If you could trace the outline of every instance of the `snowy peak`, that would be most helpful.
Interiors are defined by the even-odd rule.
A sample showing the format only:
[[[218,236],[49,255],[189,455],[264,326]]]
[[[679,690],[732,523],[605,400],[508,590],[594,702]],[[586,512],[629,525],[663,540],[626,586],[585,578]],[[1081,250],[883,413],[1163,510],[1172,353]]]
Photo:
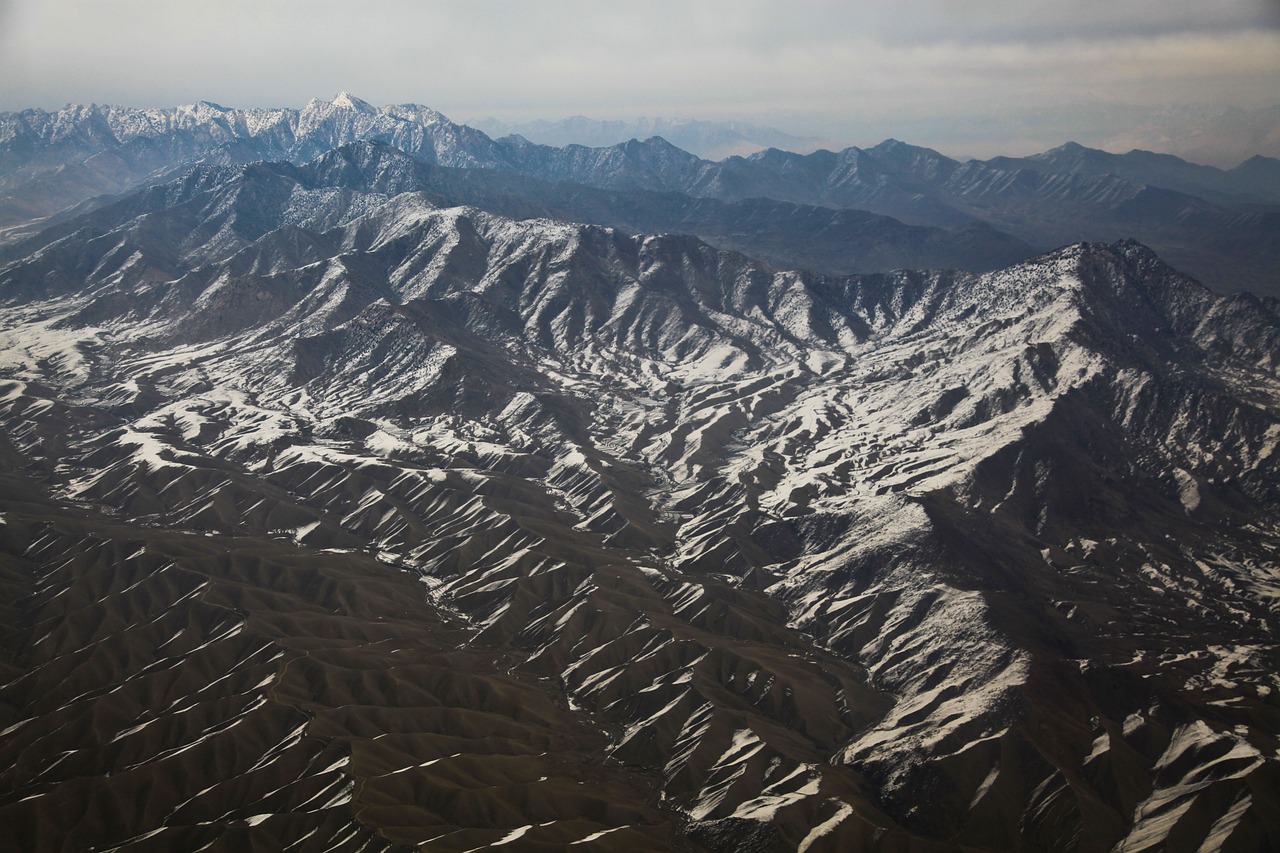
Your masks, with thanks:
[[[314,97],[301,111],[326,114],[336,111],[348,111],[373,115],[379,113],[378,109],[367,102],[344,91],[327,100]]]
[[[330,102],[332,107],[366,113],[376,113],[378,110],[367,102],[355,97],[344,91],[338,93]]]
[[[327,121],[349,122],[354,121],[361,123],[352,126],[352,130],[357,134],[371,122],[376,122],[384,111],[374,107],[368,103],[345,92],[341,92],[330,100],[312,99],[298,114],[297,123],[301,134],[305,135],[309,129],[317,127]]]

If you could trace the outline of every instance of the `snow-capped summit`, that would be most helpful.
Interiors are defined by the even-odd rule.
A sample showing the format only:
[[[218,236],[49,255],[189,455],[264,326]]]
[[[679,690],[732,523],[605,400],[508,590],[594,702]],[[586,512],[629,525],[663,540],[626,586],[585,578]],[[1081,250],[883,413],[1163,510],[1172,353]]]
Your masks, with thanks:
[[[333,107],[367,113],[374,113],[378,111],[367,102],[355,97],[344,91],[337,94],[330,103]]]

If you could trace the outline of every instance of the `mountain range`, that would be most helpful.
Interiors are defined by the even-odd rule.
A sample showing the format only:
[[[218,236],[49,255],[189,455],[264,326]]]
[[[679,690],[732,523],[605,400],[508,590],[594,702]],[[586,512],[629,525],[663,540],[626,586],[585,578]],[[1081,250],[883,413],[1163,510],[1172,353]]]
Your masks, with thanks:
[[[576,145],[591,147],[608,147],[636,139],[644,139],[659,136],[676,146],[701,158],[715,161],[734,156],[747,156],[769,148],[806,153],[822,147],[820,139],[792,135],[773,128],[733,121],[721,122],[654,118],[604,121],[575,116],[557,121],[506,122],[491,118],[466,121],[470,125],[495,138],[516,135],[540,144],[561,147]]]
[[[1213,292],[1132,238],[1036,249],[963,212],[1016,197],[1024,210],[1152,210],[1188,189],[1132,189],[1136,169],[1212,184],[1212,174],[1139,154],[1118,158],[1131,177],[1090,172],[1109,160],[1069,146],[1023,163],[967,165],[893,141],[866,150],[701,162],[657,139],[594,151],[493,140],[419,107],[379,109],[342,97],[298,112],[68,110],[24,136],[4,117],[6,204],[48,205],[44,214],[13,218],[0,253],[0,625],[0,822],[11,850],[587,850],[694,851],[1257,850],[1280,846],[1280,454],[1280,311],[1274,298]],[[789,253],[831,252],[853,242],[843,259],[974,255],[967,269],[897,269],[845,275],[788,266]],[[1182,222],[1234,213],[1243,240],[1273,210],[1228,192],[1225,176]],[[913,224],[836,205],[844,197],[935,213],[936,225]]]
[[[1238,107],[1168,107],[1134,115],[1132,109],[1126,109],[1130,117],[1130,129],[1109,136],[1106,147],[1113,150],[1148,149],[1166,152],[1200,163],[1230,166],[1256,155],[1280,157],[1280,103],[1266,107],[1250,109]]]
[[[1258,156],[1228,171],[1145,152],[1114,155],[1070,145],[1033,157],[960,162],[933,151],[890,140],[872,148],[795,154],[775,149],[716,162],[704,161],[658,137],[601,148],[544,146],[516,137],[496,140],[417,104],[378,108],[344,93],[331,101],[314,100],[301,110],[234,110],[207,103],[165,110],[73,106],[53,114],[35,110],[0,115],[0,228],[22,231],[30,222],[72,207],[170,177],[196,163],[240,164],[261,160],[287,160],[301,164],[339,145],[360,141],[380,141],[426,163],[519,178],[605,190],[676,193],[686,207],[699,201],[744,202],[758,199],[837,211],[854,210],[899,220],[885,226],[898,231],[904,225],[960,230],[961,252],[928,259],[899,253],[891,236],[867,260],[840,248],[848,229],[809,228],[819,246],[788,233],[759,235],[753,208],[718,210],[714,226],[678,211],[668,223],[647,221],[648,230],[688,230],[722,248],[744,248],[744,239],[775,246],[774,262],[838,274],[933,266],[990,270],[1009,262],[1009,247],[1022,243],[1022,258],[1072,242],[1138,238],[1179,268],[1219,291],[1280,295],[1280,160]],[[627,223],[605,216],[585,221],[625,228]],[[975,226],[993,250],[972,247]],[[590,208],[572,213],[591,217]]]

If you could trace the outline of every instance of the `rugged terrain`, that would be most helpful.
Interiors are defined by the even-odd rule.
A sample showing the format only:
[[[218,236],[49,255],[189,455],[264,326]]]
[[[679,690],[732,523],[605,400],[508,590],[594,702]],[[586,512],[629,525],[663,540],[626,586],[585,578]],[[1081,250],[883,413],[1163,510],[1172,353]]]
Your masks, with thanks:
[[[13,849],[388,849],[430,842],[430,850],[1257,850],[1280,845],[1280,655],[1277,651],[1280,323],[1273,300],[1213,294],[1136,243],[1076,244],[989,273],[911,272],[845,277],[786,271],[675,233],[643,237],[596,225],[499,215],[458,201],[468,173],[432,171],[382,145],[332,150],[306,165],[200,166],[166,182],[13,236],[0,257],[4,625],[0,726],[0,816]]]

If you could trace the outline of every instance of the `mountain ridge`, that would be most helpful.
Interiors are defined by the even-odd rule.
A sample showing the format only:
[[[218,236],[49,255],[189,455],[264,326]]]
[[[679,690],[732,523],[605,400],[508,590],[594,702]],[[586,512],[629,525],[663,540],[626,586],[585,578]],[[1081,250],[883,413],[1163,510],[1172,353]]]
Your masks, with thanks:
[[[775,129],[742,122],[715,122],[691,119],[640,118],[633,121],[599,121],[580,115],[556,121],[503,122],[490,118],[465,122],[496,138],[517,135],[538,143],[560,147],[576,144],[591,147],[605,147],[636,139],[660,136],[703,159],[718,161],[734,155],[745,156],[770,147],[807,151],[820,147],[821,139],[796,136]]]

